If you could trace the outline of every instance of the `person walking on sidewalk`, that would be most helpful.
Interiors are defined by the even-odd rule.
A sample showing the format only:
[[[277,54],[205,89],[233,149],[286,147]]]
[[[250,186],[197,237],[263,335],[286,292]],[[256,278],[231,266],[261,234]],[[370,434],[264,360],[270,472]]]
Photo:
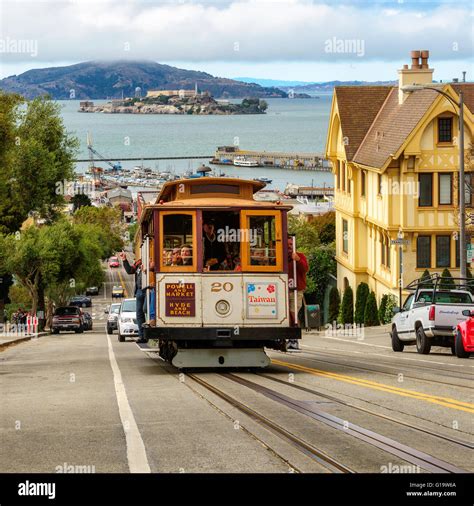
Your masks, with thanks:
[[[130,265],[125,253],[122,251],[119,255],[122,261],[125,271],[130,275],[134,275],[135,277],[134,297],[136,298],[136,311],[138,330],[139,337],[136,343],[145,343],[143,326],[146,320],[144,310],[146,302],[146,287],[142,288],[142,276],[143,268],[141,259],[137,259],[133,265]]]
[[[294,251],[294,235],[288,236],[288,261],[289,297],[290,317],[293,325],[297,320],[298,313],[303,304],[304,292],[306,288],[306,276],[309,269],[308,262],[305,255],[302,252]],[[298,342],[295,338],[288,341],[287,349],[299,349]],[[296,290],[293,284],[296,276]],[[296,298],[296,315],[295,312],[295,296]],[[296,274],[295,271],[294,266],[296,266]]]

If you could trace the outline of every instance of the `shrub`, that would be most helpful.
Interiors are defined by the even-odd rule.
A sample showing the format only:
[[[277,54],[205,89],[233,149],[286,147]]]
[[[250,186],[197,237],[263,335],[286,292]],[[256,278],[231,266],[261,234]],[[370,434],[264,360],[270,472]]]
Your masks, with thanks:
[[[396,297],[392,294],[388,294],[387,299],[384,317],[383,319],[383,323],[390,323],[393,316],[393,310],[396,306],[401,304],[401,301],[399,304],[397,297]]]
[[[340,307],[340,313],[339,317],[340,323],[345,324],[352,324],[354,321],[354,312],[353,293],[353,289],[349,286],[344,292],[341,306]]]
[[[332,324],[333,322],[338,320],[338,318],[340,307],[340,297],[338,289],[335,286],[331,288],[329,295],[329,308],[328,323]]]
[[[456,285],[449,270],[446,267],[441,274],[441,279],[439,284],[439,288],[444,289],[455,289]]]
[[[387,323],[385,320],[386,310],[388,299],[388,294],[384,294],[382,297],[379,308],[378,312],[379,320],[381,324]]]
[[[357,287],[356,296],[356,301],[354,319],[355,323],[362,324],[364,323],[364,315],[368,294],[369,296],[369,287],[367,283],[363,282]]]
[[[376,298],[375,294],[372,290],[367,299],[364,316],[364,326],[376,326],[380,325],[378,314]]]
[[[433,284],[431,280],[430,279],[430,274],[428,270],[426,268],[420,279],[420,282],[423,282],[423,287],[428,288],[433,288]]]

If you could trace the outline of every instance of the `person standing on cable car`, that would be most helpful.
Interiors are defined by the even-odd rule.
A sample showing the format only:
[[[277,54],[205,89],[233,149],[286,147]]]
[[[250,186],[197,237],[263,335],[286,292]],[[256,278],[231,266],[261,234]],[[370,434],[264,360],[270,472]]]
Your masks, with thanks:
[[[304,292],[306,288],[306,277],[309,269],[308,262],[305,255],[301,252],[293,250],[294,246],[294,235],[288,235],[288,268],[289,290],[289,299],[290,315],[293,325],[296,321],[297,315],[303,304]],[[288,340],[288,349],[299,349],[298,342],[297,340]],[[296,316],[295,313],[295,296],[296,298]],[[296,265],[296,272],[295,274],[294,265]],[[296,277],[296,288],[294,285]]]
[[[219,241],[215,229],[215,222],[211,219],[206,219],[203,224],[203,239],[204,265],[211,271],[220,269],[220,265],[226,258],[225,242]]]

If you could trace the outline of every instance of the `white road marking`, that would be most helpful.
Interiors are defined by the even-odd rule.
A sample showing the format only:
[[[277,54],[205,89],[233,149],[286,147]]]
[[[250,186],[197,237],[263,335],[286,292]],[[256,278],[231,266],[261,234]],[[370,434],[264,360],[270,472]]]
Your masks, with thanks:
[[[107,336],[109,357],[114,378],[114,383],[119,411],[126,438],[128,464],[131,473],[151,473],[146,453],[145,447],[128,400],[125,388],[120,371],[113,350],[112,344],[109,336]]]
[[[355,339],[351,340],[334,337],[324,336],[317,335],[316,337],[324,339],[330,339],[357,344],[362,345],[371,346],[388,349],[392,349],[391,348],[390,346],[386,346],[368,343],[361,342],[360,340]]]

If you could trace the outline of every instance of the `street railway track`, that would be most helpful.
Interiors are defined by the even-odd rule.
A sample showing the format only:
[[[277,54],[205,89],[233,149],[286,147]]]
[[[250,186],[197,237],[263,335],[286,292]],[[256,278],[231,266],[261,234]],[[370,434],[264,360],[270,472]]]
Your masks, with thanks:
[[[421,369],[429,371],[434,371],[434,374],[462,372],[457,369],[450,369],[440,368],[438,364],[433,364],[433,366],[410,363],[413,361],[418,361],[420,360],[412,359],[402,364],[398,363],[395,365],[401,368]],[[338,357],[344,357],[341,353],[330,351],[323,349],[312,348],[306,345],[303,345],[301,350],[305,352],[309,352],[328,355]],[[385,360],[384,365],[388,367],[396,367],[386,362],[396,358],[403,359],[400,353],[396,353],[397,356],[381,356],[381,354],[377,354],[377,360]],[[462,380],[470,380],[474,379],[474,374],[466,372],[466,376],[453,376],[449,375],[450,378]],[[353,352],[354,357],[345,357],[347,358],[357,358],[361,354]],[[473,363],[472,367],[474,368],[474,363],[467,360],[465,362],[466,365]],[[463,364],[451,364],[451,366],[456,367]],[[350,353],[352,352],[344,349],[344,353]]]
[[[375,432],[354,424],[316,408],[310,408],[307,404],[288,397],[278,392],[243,378],[234,374],[222,374],[220,375],[242,385],[296,411],[306,415],[314,419],[343,432],[349,434],[378,448],[394,455],[406,461],[419,466],[428,471],[436,473],[466,473],[467,471],[457,467],[447,462],[415,449]]]
[[[272,381],[324,398],[337,403],[378,417],[398,424],[420,432],[428,434],[435,437],[470,449],[474,449],[474,444],[467,441],[454,438],[428,430],[392,417],[371,410],[340,399],[338,398],[314,389],[297,384],[288,382],[265,373],[254,373],[258,376],[260,376]]]
[[[397,377],[399,373],[390,372],[384,371],[374,368],[352,365],[342,362],[336,362],[320,358],[312,359],[306,357],[306,360],[337,365],[357,370],[368,371],[389,376],[393,376]],[[465,385],[460,385],[438,380],[432,380],[415,376],[410,373],[402,372],[404,378],[409,378],[418,381],[423,381],[429,383],[433,383],[445,385],[452,387],[461,388],[472,390],[472,387]],[[313,351],[302,349],[302,352],[314,356],[321,356],[320,352]],[[403,367],[385,364],[381,367],[391,368],[400,370]],[[450,376],[450,378],[462,380],[470,379],[468,378],[461,378],[457,376]]]
[[[288,442],[304,454],[308,456],[324,467],[329,471],[335,473],[353,473],[354,471],[322,451],[288,431],[280,425],[272,421],[248,406],[209,383],[193,373],[188,373],[187,376],[206,389],[227,402],[232,406],[253,419],[254,421],[268,429],[282,439]],[[296,467],[291,464],[273,448],[269,448],[276,454],[298,472],[302,472]],[[261,443],[268,447],[268,444],[258,439]],[[252,437],[257,437],[253,433]]]

